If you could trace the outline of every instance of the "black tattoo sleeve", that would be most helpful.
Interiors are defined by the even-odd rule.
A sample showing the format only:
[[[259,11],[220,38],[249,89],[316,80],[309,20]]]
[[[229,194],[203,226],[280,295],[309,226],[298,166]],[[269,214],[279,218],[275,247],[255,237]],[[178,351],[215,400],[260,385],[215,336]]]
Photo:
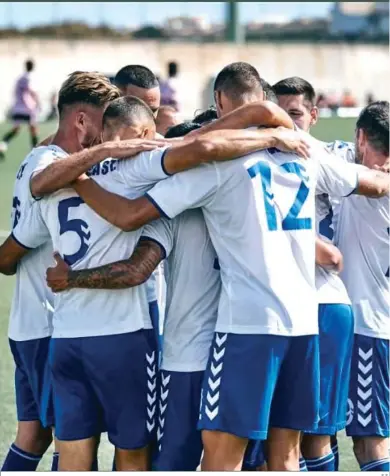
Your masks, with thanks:
[[[76,271],[69,271],[68,282],[68,288],[110,289],[122,289],[137,286],[145,282],[150,276],[160,262],[165,257],[165,253],[162,247],[156,242],[149,240],[143,240],[138,243],[132,255],[129,259],[120,261],[94,268]]]

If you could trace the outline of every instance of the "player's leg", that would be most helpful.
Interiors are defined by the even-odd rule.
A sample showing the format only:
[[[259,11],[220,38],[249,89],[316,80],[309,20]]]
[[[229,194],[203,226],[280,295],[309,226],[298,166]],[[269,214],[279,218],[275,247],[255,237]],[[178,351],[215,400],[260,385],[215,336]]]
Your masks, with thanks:
[[[266,439],[272,399],[280,367],[288,345],[288,339],[282,336],[260,335],[245,335],[216,333],[213,342],[203,384],[200,418],[198,427],[202,430],[202,437],[204,449],[204,456],[202,462],[202,470],[239,470],[242,466],[245,450],[249,439],[255,440]]]
[[[195,471],[200,463],[203,448],[201,434],[197,427],[199,416],[200,401],[204,372],[172,372],[161,370],[159,377],[159,396],[157,438],[158,442],[157,454],[152,469],[159,471]]]
[[[335,460],[330,437],[346,427],[346,419],[351,357],[353,341],[353,332],[354,322],[351,306],[342,304],[319,304],[319,311],[320,372],[320,420],[317,427],[304,434],[302,442],[302,452],[305,459],[308,471],[335,471]]]
[[[84,347],[87,358],[85,368],[92,386],[102,406],[105,426],[109,441],[116,447],[115,458],[116,471],[148,470],[150,463],[150,452],[148,447],[155,437],[156,422],[157,384],[157,352],[154,334],[153,330],[140,330],[130,333],[89,338]]]
[[[289,348],[283,360],[274,394],[270,419],[270,432],[267,444],[268,469],[272,471],[281,471],[286,470],[295,471],[299,470],[301,432],[312,428],[318,422],[319,406],[319,343],[318,336],[289,337]]]
[[[101,406],[88,379],[85,370],[86,358],[84,348],[86,338],[63,339],[53,338],[50,344],[49,363],[51,368],[54,400],[56,435],[59,441],[59,471],[90,471],[96,456],[97,438],[103,426]]]
[[[40,374],[40,361],[47,358],[47,349],[42,343],[42,339],[28,341],[18,342],[10,340],[10,345],[16,366],[15,373],[15,385],[18,423],[16,437],[3,464],[2,471],[34,471],[37,467],[43,455],[51,444],[52,438],[52,432],[50,428],[45,428],[40,421],[40,414],[39,403],[35,386],[36,379],[32,373]],[[33,373],[34,365],[38,367]]]
[[[38,132],[36,123],[32,121],[32,122],[29,123],[29,128],[31,144],[32,148],[36,147],[38,143]]]
[[[331,436],[331,447],[335,460],[335,471],[339,471],[339,452],[338,443],[337,434]]]
[[[8,148],[8,144],[14,139],[19,132],[21,127],[21,122],[19,118],[18,120],[18,117],[13,116],[13,124],[12,128],[5,133],[0,142],[0,159],[3,159]]]
[[[347,435],[353,437],[354,453],[362,471],[389,471],[389,465],[389,382],[389,341],[355,334],[351,368],[351,377],[349,393],[349,405],[347,419]]]

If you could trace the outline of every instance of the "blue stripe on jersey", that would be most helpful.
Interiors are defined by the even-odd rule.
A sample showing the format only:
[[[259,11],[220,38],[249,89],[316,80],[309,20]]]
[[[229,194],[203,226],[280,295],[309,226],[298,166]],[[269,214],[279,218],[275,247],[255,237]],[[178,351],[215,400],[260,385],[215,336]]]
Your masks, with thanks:
[[[171,218],[164,212],[164,211],[155,201],[147,192],[144,196],[144,197],[148,199],[151,203],[159,212],[161,216],[166,218],[169,219]]]

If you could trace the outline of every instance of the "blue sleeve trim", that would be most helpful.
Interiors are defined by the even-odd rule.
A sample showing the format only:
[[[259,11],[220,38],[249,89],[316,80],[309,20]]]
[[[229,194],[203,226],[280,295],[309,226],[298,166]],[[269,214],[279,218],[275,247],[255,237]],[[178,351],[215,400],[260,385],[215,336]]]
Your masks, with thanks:
[[[155,201],[147,192],[145,195],[144,195],[159,212],[161,216],[166,218],[169,219],[171,218],[164,212],[164,211]]]
[[[164,173],[168,176],[172,176],[174,174],[171,174],[166,170],[164,162],[165,157],[167,152],[169,148],[170,147],[166,148],[162,154],[161,159],[161,166]]]
[[[139,241],[151,241],[155,243],[160,246],[162,253],[163,256],[162,259],[166,259],[167,254],[165,249],[163,245],[157,240],[153,238],[146,236],[148,235],[142,235]]]
[[[12,238],[18,245],[27,250],[31,250],[34,248],[28,247],[20,242],[15,236],[14,233],[11,233],[11,236]]]

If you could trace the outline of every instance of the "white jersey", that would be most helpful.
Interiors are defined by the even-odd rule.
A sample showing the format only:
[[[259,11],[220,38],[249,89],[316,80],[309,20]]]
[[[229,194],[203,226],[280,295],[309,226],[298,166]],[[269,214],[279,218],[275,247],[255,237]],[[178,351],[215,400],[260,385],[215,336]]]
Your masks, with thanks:
[[[50,232],[54,247],[71,267],[76,270],[94,267],[129,258],[133,251],[142,233],[142,228],[133,232],[124,232],[109,223],[93,212],[72,189],[63,189],[39,201],[43,218]],[[145,285],[129,289],[107,290],[81,289],[70,289],[56,295],[53,323],[53,337],[66,338],[117,334],[133,332],[143,328],[148,329],[152,327],[148,310]],[[161,166],[162,150],[156,150],[148,153],[142,153],[136,158],[125,161],[118,161],[114,159],[108,159],[90,169],[89,175],[99,184],[110,191],[129,198],[138,198],[157,181],[167,177]]]
[[[161,368],[168,371],[188,372],[201,371],[206,369],[208,358],[217,320],[217,313],[221,287],[220,273],[216,253],[210,239],[201,209],[187,210],[167,223],[166,234],[170,236],[170,241],[173,247],[164,264],[167,289],[166,294],[166,304],[162,351],[162,361]],[[167,238],[156,236],[150,236],[160,242],[166,243]]]
[[[353,196],[342,199],[338,226],[336,230],[335,240],[344,257],[344,267],[341,276],[345,284],[352,302],[355,321],[355,334],[384,339],[390,339],[390,322],[389,309],[390,303],[389,280],[389,232],[390,228],[389,213],[389,197],[374,199],[357,196]]]
[[[292,336],[318,334],[318,306],[315,288],[314,264],[315,260],[315,212],[314,199],[317,187],[319,193],[332,193],[343,196],[349,194],[357,185],[357,174],[354,167],[329,159],[329,154],[321,147],[314,153],[312,158],[306,162],[294,155],[278,152],[262,151],[228,162],[205,165],[193,170],[178,174],[156,185],[148,194],[161,210],[171,218],[190,208],[202,207],[208,230],[219,259],[221,269],[222,287],[216,331],[244,334],[268,334]]]
[[[18,263],[16,275],[16,282],[11,309],[8,334],[10,339],[18,341],[23,341],[47,337],[51,335],[52,331],[53,294],[46,284],[45,275],[47,267],[52,263],[53,250],[50,238],[44,225],[40,229],[35,220],[35,216],[29,217],[30,210],[35,201],[30,192],[30,179],[34,173],[44,168],[56,159],[67,155],[63,150],[55,146],[47,146],[34,149],[21,164],[17,174],[13,192],[11,224],[13,237],[24,247],[33,249]]]

